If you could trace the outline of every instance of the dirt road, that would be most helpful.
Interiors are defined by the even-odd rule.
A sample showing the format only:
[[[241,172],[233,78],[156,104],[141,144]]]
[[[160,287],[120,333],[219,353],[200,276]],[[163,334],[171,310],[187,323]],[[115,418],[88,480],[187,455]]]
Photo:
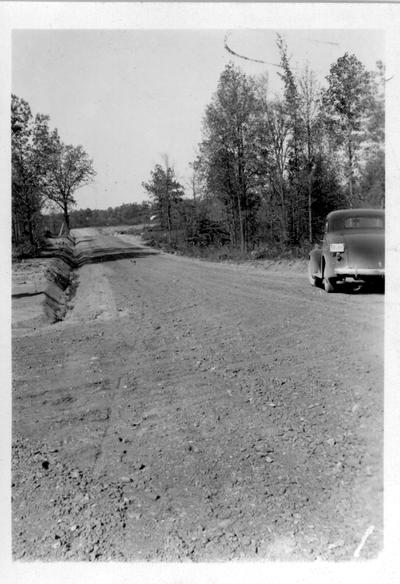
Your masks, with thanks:
[[[79,285],[73,308],[63,322],[34,329],[17,324],[13,341],[13,546],[15,559],[163,560],[300,559],[351,559],[368,528],[369,533],[359,557],[375,557],[382,547],[383,342],[383,294],[327,294],[308,285],[306,273],[268,271],[245,265],[216,264],[163,254],[154,254],[142,249],[131,258],[86,265],[79,269]],[[98,248],[131,245],[129,237],[99,236],[90,244]]]

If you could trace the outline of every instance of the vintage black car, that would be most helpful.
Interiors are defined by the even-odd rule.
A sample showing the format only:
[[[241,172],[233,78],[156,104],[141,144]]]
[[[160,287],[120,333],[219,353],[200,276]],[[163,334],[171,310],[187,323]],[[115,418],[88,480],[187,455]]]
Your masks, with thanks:
[[[382,283],[385,273],[385,217],[384,210],[378,209],[348,209],[334,211],[328,214],[326,221],[322,246],[318,245],[310,252],[308,272],[310,283],[314,286],[323,286],[326,292],[334,292],[342,282],[352,282],[358,286],[379,279]]]

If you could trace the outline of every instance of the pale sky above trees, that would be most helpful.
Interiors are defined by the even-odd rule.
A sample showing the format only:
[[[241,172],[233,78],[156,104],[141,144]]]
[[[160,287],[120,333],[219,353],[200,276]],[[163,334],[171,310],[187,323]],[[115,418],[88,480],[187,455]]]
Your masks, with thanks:
[[[174,166],[178,180],[184,184],[190,179],[188,164],[194,160],[197,145],[201,138],[201,125],[205,109],[217,87],[218,79],[225,65],[231,60],[249,74],[269,74],[270,93],[282,91],[277,67],[242,60],[229,54],[224,48],[225,30],[148,30],[102,31],[20,30],[13,32],[12,53],[12,92],[29,102],[33,112],[50,115],[50,127],[57,127],[65,142],[82,146],[93,160],[97,173],[95,182],[76,192],[78,207],[104,208],[144,200],[146,195],[141,185],[166,152]],[[228,33],[228,45],[239,54],[273,63],[280,63],[276,43],[277,31],[285,37],[293,69],[301,69],[307,61],[321,83],[329,72],[330,65],[346,52],[354,53],[368,69],[374,69],[377,59],[384,60],[384,36],[382,32],[370,30],[287,30],[236,30]]]

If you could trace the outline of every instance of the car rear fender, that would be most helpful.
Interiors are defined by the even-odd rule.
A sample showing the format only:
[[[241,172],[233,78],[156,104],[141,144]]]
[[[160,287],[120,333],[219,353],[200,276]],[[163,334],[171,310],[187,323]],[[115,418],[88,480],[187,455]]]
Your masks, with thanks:
[[[334,278],[336,275],[334,267],[333,262],[332,256],[329,254],[323,254],[322,263],[322,276],[325,278]]]

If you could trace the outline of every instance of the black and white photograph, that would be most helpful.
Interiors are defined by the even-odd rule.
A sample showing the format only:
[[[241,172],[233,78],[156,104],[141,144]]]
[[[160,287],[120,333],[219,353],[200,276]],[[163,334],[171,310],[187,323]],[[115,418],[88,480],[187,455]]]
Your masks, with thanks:
[[[30,564],[91,565],[243,565],[373,565],[385,554],[384,503],[384,403],[386,390],[385,341],[385,217],[390,200],[386,186],[385,140],[386,96],[396,73],[387,61],[388,34],[380,24],[340,26],[326,16],[299,22],[257,17],[236,26],[220,17],[231,5],[223,4],[214,25],[151,25],[91,23],[90,16],[74,26],[28,22],[10,29],[9,157],[11,324],[10,453],[11,563],[27,568]]]

